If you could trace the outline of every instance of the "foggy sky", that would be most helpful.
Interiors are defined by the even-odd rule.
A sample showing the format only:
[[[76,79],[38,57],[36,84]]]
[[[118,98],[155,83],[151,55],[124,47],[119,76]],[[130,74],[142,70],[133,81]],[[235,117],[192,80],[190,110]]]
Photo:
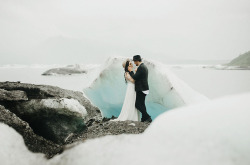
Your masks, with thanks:
[[[234,58],[240,54],[250,50],[250,0],[139,0],[39,0],[0,0],[0,64],[26,64],[37,63],[50,64],[55,63],[59,64],[84,63],[100,63],[110,56],[132,56],[135,54],[140,54],[144,57],[165,62],[169,60],[186,60],[190,59],[201,60],[226,60]]]

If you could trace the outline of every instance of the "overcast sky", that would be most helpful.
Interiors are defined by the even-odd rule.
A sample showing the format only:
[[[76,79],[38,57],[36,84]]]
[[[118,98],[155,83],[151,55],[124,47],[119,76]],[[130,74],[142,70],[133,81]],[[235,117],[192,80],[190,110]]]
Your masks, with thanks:
[[[234,58],[240,54],[250,50],[250,0],[122,0],[39,0],[0,0],[0,64],[21,64],[40,63],[49,64],[56,63],[60,64],[85,63],[100,63],[110,56],[132,56],[135,54],[140,54],[144,57],[161,61],[194,59],[199,60],[225,60]]]

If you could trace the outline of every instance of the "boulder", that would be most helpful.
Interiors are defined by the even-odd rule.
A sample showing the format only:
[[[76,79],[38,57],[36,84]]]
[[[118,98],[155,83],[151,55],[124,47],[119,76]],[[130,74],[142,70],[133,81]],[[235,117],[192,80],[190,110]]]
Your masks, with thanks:
[[[2,89],[0,89],[0,99],[1,101],[6,100],[13,101],[28,100],[26,93],[24,91],[18,90],[9,91]]]
[[[86,129],[84,118],[87,114],[86,110],[77,100],[73,99],[61,98],[63,99],[32,99],[29,101],[23,102],[19,102],[15,104],[12,104],[11,108],[14,113],[21,117],[24,121],[28,122],[31,127],[33,128],[35,133],[41,136],[58,144],[65,144],[68,138],[75,134],[77,136],[82,134]]]
[[[83,93],[74,91],[67,90],[56,87],[45,85],[38,85],[21,83],[9,82],[0,82],[0,87],[1,89],[11,93],[16,90],[22,91],[26,93],[28,100],[10,100],[12,99],[4,100],[0,100],[0,105],[4,106],[12,112],[16,114],[19,118],[28,123],[35,133],[57,144],[63,145],[74,139],[71,138],[77,137],[81,135],[85,132],[87,128],[85,124],[89,119],[101,120],[102,118],[100,111],[97,107],[93,106],[88,99],[83,96]]]
[[[17,91],[27,97],[1,97],[5,99],[0,99],[0,122],[4,123],[13,128],[22,135],[26,145],[31,151],[44,153],[49,159],[55,155],[60,153],[64,150],[74,146],[88,139],[92,139],[102,137],[108,135],[131,134],[138,134],[143,132],[148,127],[150,123],[146,123],[130,121],[110,121],[110,118],[103,118],[99,109],[90,102],[81,92],[62,89],[61,88],[47,85],[39,85],[11,82],[0,82],[0,88],[3,93],[7,93],[12,95]]]
[[[34,152],[44,153],[49,158],[53,156],[58,153],[61,153],[63,150],[62,146],[56,144],[34,133],[32,128],[29,125],[29,124],[21,119],[13,113],[6,109],[5,108],[5,107],[0,105],[0,122],[5,124],[8,125],[13,128],[20,134],[21,134],[28,149]]]

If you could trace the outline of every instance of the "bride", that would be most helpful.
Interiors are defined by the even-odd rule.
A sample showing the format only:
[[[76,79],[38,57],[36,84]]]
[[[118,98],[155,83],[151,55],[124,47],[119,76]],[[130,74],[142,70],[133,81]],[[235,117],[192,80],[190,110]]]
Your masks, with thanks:
[[[127,60],[123,62],[123,67],[125,71],[124,75],[126,84],[127,84],[127,88],[125,97],[121,112],[118,118],[111,121],[122,121],[129,120],[136,121],[140,121],[140,114],[138,110],[136,109],[135,105],[136,95],[134,82],[135,82],[133,78],[129,75],[128,70],[129,67],[133,68],[133,64],[132,63],[128,58]]]

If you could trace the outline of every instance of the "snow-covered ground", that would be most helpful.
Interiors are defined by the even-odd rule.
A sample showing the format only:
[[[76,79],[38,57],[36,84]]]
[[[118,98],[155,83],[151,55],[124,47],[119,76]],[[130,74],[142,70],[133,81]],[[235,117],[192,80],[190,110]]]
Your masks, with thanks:
[[[41,165],[46,163],[46,161],[43,154],[36,154],[29,151],[25,145],[22,136],[19,134],[12,128],[2,123],[0,123],[0,164],[3,165],[18,165],[16,164],[23,165]]]

